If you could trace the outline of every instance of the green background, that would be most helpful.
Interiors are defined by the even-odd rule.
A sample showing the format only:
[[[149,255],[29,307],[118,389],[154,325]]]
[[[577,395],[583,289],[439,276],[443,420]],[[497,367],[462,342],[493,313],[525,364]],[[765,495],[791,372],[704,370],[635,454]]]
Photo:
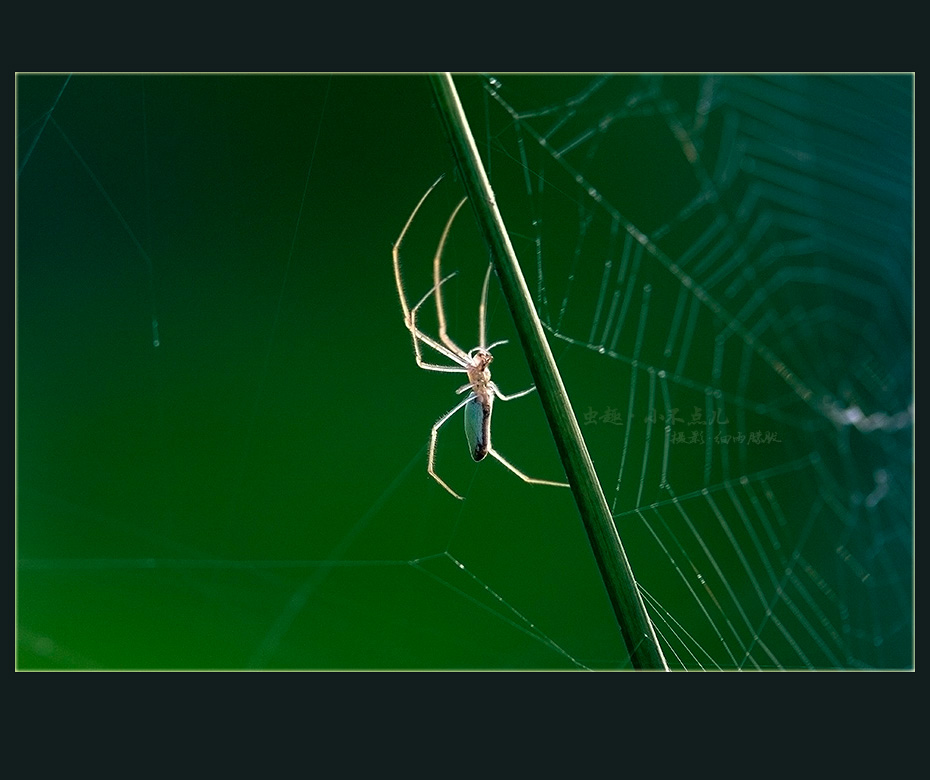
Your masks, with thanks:
[[[471,463],[457,417],[440,434],[439,470],[467,500],[455,501],[426,475],[426,444],[431,423],[456,402],[460,378],[417,370],[393,282],[390,249],[416,201],[439,174],[447,174],[412,229],[402,257],[410,298],[429,289],[431,256],[446,217],[462,195],[424,76],[72,76],[47,124],[43,120],[66,76],[19,76],[17,86],[19,176],[17,226],[17,663],[20,668],[558,669],[627,667],[626,654],[569,491],[523,484],[494,462]],[[512,463],[533,476],[560,480],[563,474],[536,396],[495,407],[494,444]],[[443,265],[460,272],[447,297],[451,333],[467,350],[477,339],[476,308],[486,258],[467,208],[462,213]],[[554,344],[577,413],[625,406],[630,370],[586,351]],[[647,232],[666,222],[678,160],[658,143],[641,154],[654,164],[621,172],[631,220]],[[620,528],[637,575],[686,626],[701,614],[687,594],[661,590],[672,579],[668,559],[656,554],[643,527]],[[489,336],[513,340],[495,351],[494,378],[506,393],[531,384],[507,312],[493,289]],[[524,266],[533,265],[518,167],[504,154],[491,167]],[[909,665],[912,631],[908,598],[880,628],[893,647],[869,656],[855,637],[848,658],[879,667]],[[604,424],[584,429],[604,484],[615,478],[619,435]],[[578,87],[558,77],[512,78],[505,83],[536,106]],[[458,80],[484,153],[488,99],[477,76]],[[906,542],[874,565],[902,570],[894,592],[909,594],[911,549]],[[554,257],[570,257],[579,217],[569,208],[570,232],[556,233],[547,248]],[[791,461],[795,454],[760,450],[753,470]],[[898,513],[896,533],[910,540],[910,504]],[[687,452],[676,466],[702,472],[700,452]],[[712,342],[696,338],[695,354],[712,359]],[[910,433],[898,441],[907,480]],[[787,446],[807,453],[802,425]],[[815,651],[807,655],[817,667],[837,665]],[[556,285],[570,273],[553,261]],[[662,498],[657,487],[637,505]],[[857,593],[843,593],[842,604],[856,604]],[[805,513],[786,502],[789,519]],[[836,555],[828,537],[820,555]],[[662,347],[665,328],[651,337]]]

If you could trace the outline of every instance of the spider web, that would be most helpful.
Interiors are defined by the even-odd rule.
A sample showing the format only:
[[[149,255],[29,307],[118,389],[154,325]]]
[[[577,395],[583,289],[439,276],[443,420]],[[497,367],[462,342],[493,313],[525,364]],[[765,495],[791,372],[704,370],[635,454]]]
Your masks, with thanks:
[[[620,533],[670,663],[687,668],[838,668],[910,666],[913,637],[912,86],[909,77],[727,77],[596,76],[557,78],[505,77],[484,79],[482,100],[488,117],[484,140],[495,191],[528,276]]]
[[[388,276],[390,245],[421,191],[449,164],[423,78],[386,83],[322,78],[113,78],[60,75],[29,80],[18,104],[18,436],[17,513],[19,663],[37,667],[344,668],[617,668],[627,664],[568,492],[519,484],[503,470],[455,459],[454,433],[440,441],[439,468],[467,496],[461,506],[425,477],[425,435],[455,391],[416,370]],[[806,78],[456,77],[637,579],[673,668],[888,668],[913,664],[911,81],[899,78]],[[559,477],[541,412],[530,400],[498,405],[495,439],[504,455],[536,477]],[[486,257],[460,217],[448,251],[450,332],[468,341]],[[405,274],[416,299],[431,285],[428,257],[460,192],[449,182],[412,232]],[[500,299],[492,294],[490,333],[513,343],[496,351],[495,380],[509,393],[528,385]],[[372,321],[387,334],[388,357],[354,356]],[[372,162],[389,166],[390,199]],[[375,138],[365,132],[372,114],[386,117]],[[409,112],[418,134],[390,123]]]

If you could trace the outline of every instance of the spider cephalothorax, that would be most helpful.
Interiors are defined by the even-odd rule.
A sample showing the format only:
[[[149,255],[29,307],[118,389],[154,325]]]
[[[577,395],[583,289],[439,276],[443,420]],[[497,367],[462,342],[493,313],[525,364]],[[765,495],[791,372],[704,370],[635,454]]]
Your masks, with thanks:
[[[488,366],[492,362],[493,357],[489,351],[477,349],[479,350],[473,350],[472,356],[473,364],[467,371],[470,383],[474,386],[486,387],[490,384],[491,376]]]

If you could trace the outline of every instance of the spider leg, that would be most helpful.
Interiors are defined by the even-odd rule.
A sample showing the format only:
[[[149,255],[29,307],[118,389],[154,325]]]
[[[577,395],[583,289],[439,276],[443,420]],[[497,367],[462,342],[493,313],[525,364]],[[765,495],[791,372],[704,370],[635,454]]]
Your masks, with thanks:
[[[490,347],[486,347],[486,317],[488,289],[490,276],[493,267],[490,263],[483,282],[481,297],[479,307],[479,345],[484,349],[490,350]],[[506,342],[497,342],[499,344]]]
[[[492,448],[488,448],[487,453],[491,455],[509,470],[525,482],[532,484],[545,485],[563,487],[570,487],[568,483],[558,482],[533,478],[528,476],[511,464],[502,456]]]
[[[525,390],[509,395],[503,394],[494,383],[491,383],[493,392],[496,397],[503,401],[510,401],[527,395],[535,390],[535,385]]]
[[[426,192],[421,198],[412,212],[400,233],[392,249],[393,265],[396,285],[404,316],[405,323],[409,323],[410,317],[410,312],[403,289],[400,267],[400,258],[399,254],[401,245],[407,232],[420,208],[431,193],[443,178],[441,175]]]
[[[405,322],[412,335],[416,362],[419,367],[429,370],[452,373],[467,373],[466,356],[460,355],[421,331],[416,326],[416,318],[417,312],[422,305],[436,289],[457,273],[453,272],[443,279],[439,283],[429,290],[405,316]],[[424,362],[419,344],[422,342],[459,365],[455,366],[446,366]]]
[[[433,263],[434,286],[430,292],[434,293],[436,305],[439,336],[441,342],[456,353],[461,355],[466,353],[447,334],[447,325],[441,291],[441,286],[449,277],[441,279],[441,260],[445,245],[454,220],[468,198],[461,200],[453,211],[446,224],[435,253]]]
[[[424,362],[420,352],[419,343],[426,344],[462,367],[466,365],[467,355],[450,340],[450,344],[440,343],[418,329],[415,324],[415,312],[411,312],[403,287],[400,262],[400,250],[404,239],[422,205],[444,177],[440,176],[420,199],[408,218],[392,249],[393,268],[396,286],[403,313],[405,325],[412,335],[417,363],[420,367],[428,370],[458,372],[457,368],[437,365]],[[438,286],[430,291],[438,293]],[[415,309],[424,301],[420,301]]]
[[[435,452],[439,428],[446,422],[458,411],[474,398],[474,394],[471,394],[442,416],[433,426],[431,430],[428,457],[428,473],[433,478],[452,495],[462,501],[464,497],[456,493],[435,471]]]

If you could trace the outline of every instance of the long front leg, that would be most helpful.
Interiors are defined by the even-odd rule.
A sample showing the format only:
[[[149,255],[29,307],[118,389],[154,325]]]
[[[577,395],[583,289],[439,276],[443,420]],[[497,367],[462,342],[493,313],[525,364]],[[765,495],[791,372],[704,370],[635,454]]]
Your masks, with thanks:
[[[465,352],[447,334],[447,322],[444,309],[441,286],[449,277],[442,279],[441,268],[441,261],[447,239],[453,223],[457,215],[467,200],[466,198],[461,200],[453,211],[446,224],[434,256],[433,265],[434,286],[431,291],[435,297],[439,337],[441,342],[452,351],[461,354]]]

